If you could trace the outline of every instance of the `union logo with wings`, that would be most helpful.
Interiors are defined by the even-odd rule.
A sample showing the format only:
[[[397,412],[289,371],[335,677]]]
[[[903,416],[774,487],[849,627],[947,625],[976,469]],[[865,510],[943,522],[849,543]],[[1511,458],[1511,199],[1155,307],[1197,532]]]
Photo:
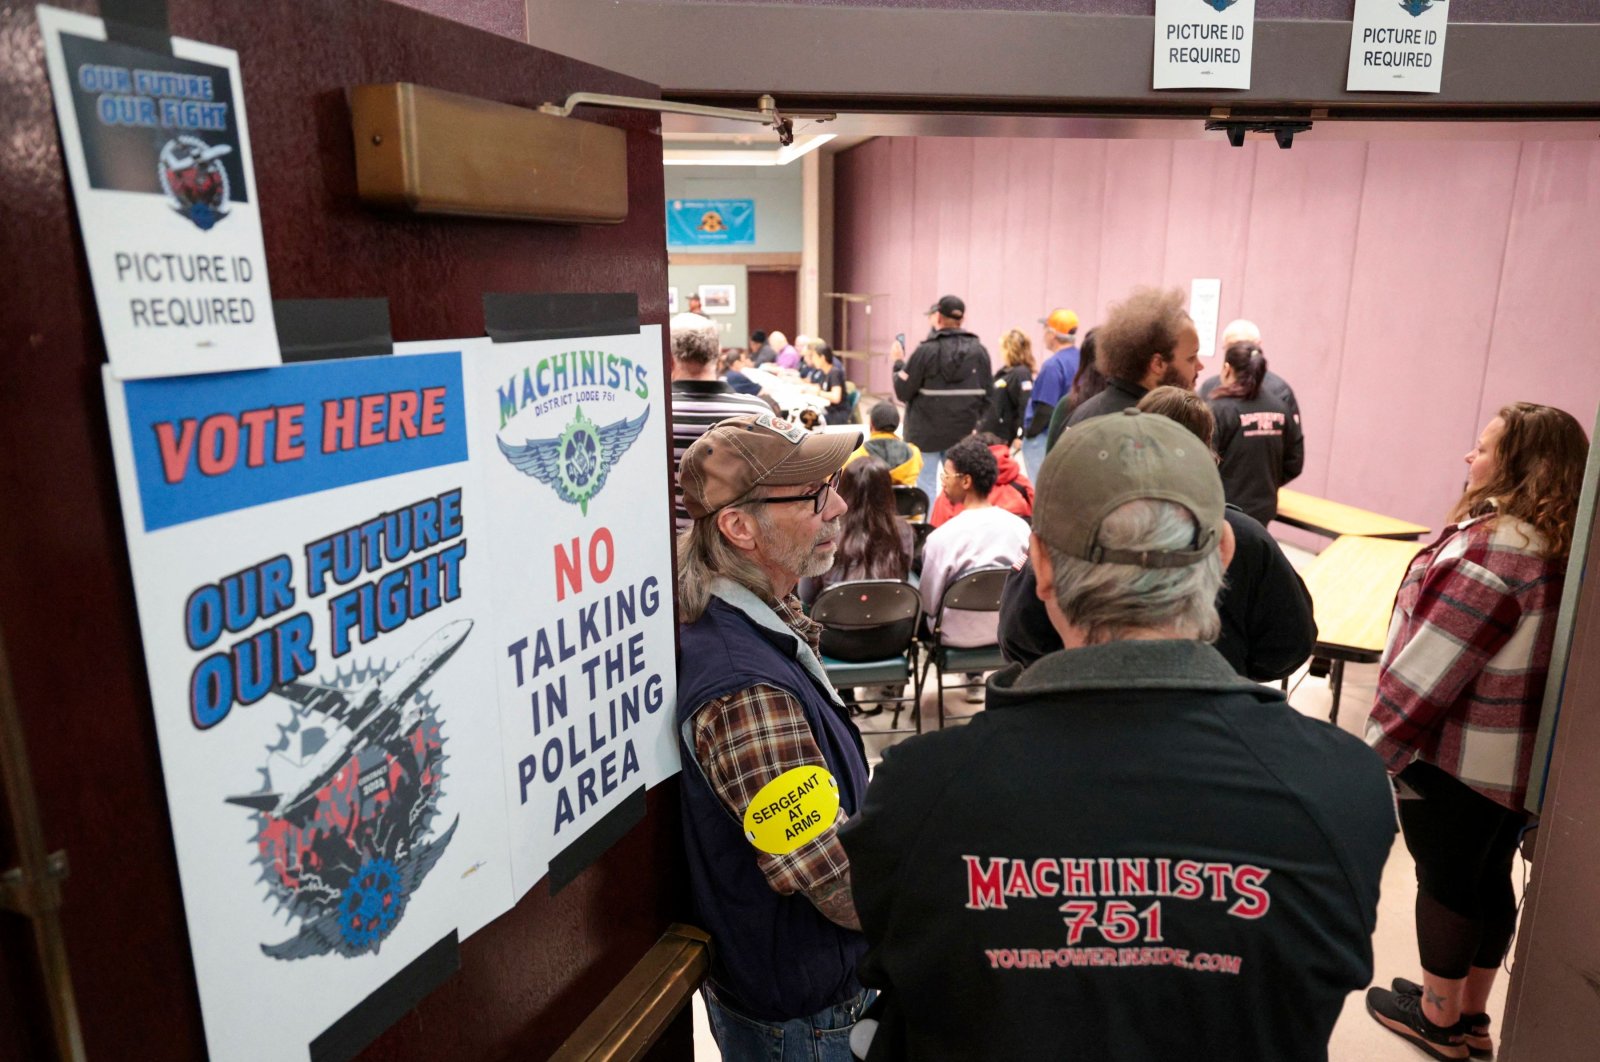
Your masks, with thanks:
[[[635,419],[624,418],[603,427],[588,418],[579,406],[574,419],[560,435],[554,438],[530,439],[520,444],[510,444],[497,436],[497,442],[502,453],[514,467],[550,486],[564,502],[578,505],[587,516],[587,504],[604,486],[611,469],[640,435],[649,414],[648,406]]]

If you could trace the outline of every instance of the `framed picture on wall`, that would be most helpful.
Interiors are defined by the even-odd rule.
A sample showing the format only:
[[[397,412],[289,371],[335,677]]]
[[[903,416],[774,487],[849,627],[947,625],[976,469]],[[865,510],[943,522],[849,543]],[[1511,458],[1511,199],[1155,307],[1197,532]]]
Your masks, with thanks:
[[[736,284],[709,284],[698,286],[698,294],[702,304],[702,312],[709,315],[731,315],[736,313]]]
[[[667,312],[670,314],[675,314],[679,312],[678,294],[678,288],[669,286],[667,290]]]

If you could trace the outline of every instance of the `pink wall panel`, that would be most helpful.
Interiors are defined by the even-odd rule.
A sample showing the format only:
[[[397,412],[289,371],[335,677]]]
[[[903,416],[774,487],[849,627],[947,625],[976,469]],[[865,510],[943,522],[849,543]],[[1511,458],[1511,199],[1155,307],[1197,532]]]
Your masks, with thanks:
[[[1517,143],[1377,142],[1370,145],[1351,285],[1348,321],[1326,493],[1340,500],[1438,528],[1465,479],[1460,457],[1478,430],[1477,418],[1519,155]]]
[[[896,321],[903,321],[909,338],[926,334],[926,317],[923,311],[943,294],[957,294],[968,298],[971,254],[972,200],[974,196],[974,140],[955,138],[919,139],[917,155],[918,174],[916,212],[919,224],[935,227],[938,236],[934,291],[911,293],[905,306],[896,308]],[[998,185],[982,189],[984,195],[997,195],[1002,190]],[[923,194],[923,174],[928,175],[927,196]]]
[[[1013,139],[1005,142],[1008,161],[1004,242],[1001,264],[1003,299],[994,330],[981,332],[997,364],[1000,360],[999,338],[1006,329],[1019,328],[1033,341],[1036,361],[1042,356],[1036,320],[1047,313],[1046,273],[1039,265],[1046,260],[1053,160],[1053,141],[1036,139]]]
[[[1005,254],[1009,175],[1007,140],[969,140],[973,153],[974,193],[970,199],[971,217],[969,276],[967,290],[954,292],[967,301],[966,327],[982,338],[992,357],[997,356],[996,347],[999,335],[1011,324],[1006,312]]]
[[[1050,307],[1063,306],[1073,309],[1085,323],[1085,330],[1096,320],[1100,294],[1100,261],[1108,141],[1051,141],[1051,182],[1047,220],[1048,244],[1045,267],[1046,287],[1045,303]]]
[[[1219,275],[1223,281],[1222,321],[1245,315],[1262,326],[1269,363],[1295,385],[1305,420],[1308,468],[1296,485],[1307,491],[1438,527],[1462,486],[1461,455],[1494,409],[1515,398],[1560,404],[1589,426],[1600,403],[1600,360],[1591,351],[1600,320],[1593,279],[1600,271],[1600,146],[1583,143],[1321,142],[1305,137],[1289,152],[1261,142],[1236,150],[1220,142],[967,140],[872,141],[840,155],[836,190],[838,283],[844,290],[889,292],[872,331],[878,350],[900,329],[914,342],[926,332],[922,310],[941,293],[967,299],[970,323],[997,356],[1000,333],[1021,324],[1038,343],[1035,319],[1050,305],[1071,305],[1090,327],[1135,286]],[[879,370],[871,388],[888,389],[887,371]],[[867,324],[857,309],[853,335]]]
[[[1090,320],[1100,320],[1110,305],[1126,297],[1135,287],[1158,284],[1163,276],[1166,237],[1169,218],[1167,207],[1172,178],[1172,142],[1153,140],[1126,140],[1107,143],[1100,257],[1100,275],[1097,305],[1090,309]]]
[[[1226,287],[1223,293],[1223,326],[1235,315],[1251,319],[1261,327],[1269,366],[1293,385],[1301,408],[1306,439],[1306,467],[1295,487],[1318,496],[1325,492],[1342,363],[1350,281],[1368,145],[1358,142],[1302,142],[1285,152],[1272,145],[1254,145],[1260,155],[1252,198],[1241,300],[1233,310]]]
[[[1250,226],[1250,210],[1259,143],[1222,152],[1210,141],[1182,141],[1174,143],[1162,279],[1165,284],[1179,286],[1187,292],[1194,278],[1219,278],[1222,283],[1218,333],[1212,341],[1220,341],[1220,328],[1237,314]]]
[[[1503,404],[1520,400],[1556,405],[1572,413],[1587,430],[1593,426],[1600,395],[1600,374],[1596,374],[1596,337],[1600,335],[1600,298],[1596,297],[1595,249],[1600,246],[1600,144],[1580,142],[1523,144],[1507,247],[1491,337],[1489,359],[1477,421],[1485,424]]]

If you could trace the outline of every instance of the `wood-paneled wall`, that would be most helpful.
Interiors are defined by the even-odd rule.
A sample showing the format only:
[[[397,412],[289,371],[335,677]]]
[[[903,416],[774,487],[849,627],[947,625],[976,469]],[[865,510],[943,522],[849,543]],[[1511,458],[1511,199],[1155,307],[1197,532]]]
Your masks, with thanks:
[[[1600,145],[1585,142],[1323,141],[1304,135],[1290,151],[1255,140],[1236,150],[1222,141],[879,138],[838,155],[836,264],[838,290],[890,293],[851,321],[852,344],[885,350],[897,331],[919,338],[927,329],[922,311],[941,294],[956,293],[968,301],[968,322],[995,354],[1003,331],[1021,326],[1038,342],[1037,319],[1058,304],[1075,308],[1088,327],[1138,284],[1188,285],[1193,277],[1222,278],[1221,322],[1245,316],[1260,324],[1270,365],[1297,388],[1308,441],[1303,490],[1438,527],[1465,482],[1461,457],[1498,407],[1517,399],[1557,404],[1591,424],[1600,395],[1600,361],[1591,350],[1600,322],[1593,277],[1600,274]],[[869,388],[888,390],[887,366],[875,362]]]

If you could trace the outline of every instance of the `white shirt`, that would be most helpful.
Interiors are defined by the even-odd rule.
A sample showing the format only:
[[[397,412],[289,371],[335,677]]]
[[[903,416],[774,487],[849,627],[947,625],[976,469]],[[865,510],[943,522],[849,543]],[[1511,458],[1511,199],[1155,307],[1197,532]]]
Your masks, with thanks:
[[[961,511],[930,534],[925,544],[920,587],[925,611],[931,616],[936,612],[945,589],[960,577],[972,571],[988,567],[1017,567],[1028,555],[1030,528],[1026,521],[1002,508],[990,507]],[[944,614],[941,639],[947,646],[974,647],[996,644],[999,612],[979,612],[951,609]]]

